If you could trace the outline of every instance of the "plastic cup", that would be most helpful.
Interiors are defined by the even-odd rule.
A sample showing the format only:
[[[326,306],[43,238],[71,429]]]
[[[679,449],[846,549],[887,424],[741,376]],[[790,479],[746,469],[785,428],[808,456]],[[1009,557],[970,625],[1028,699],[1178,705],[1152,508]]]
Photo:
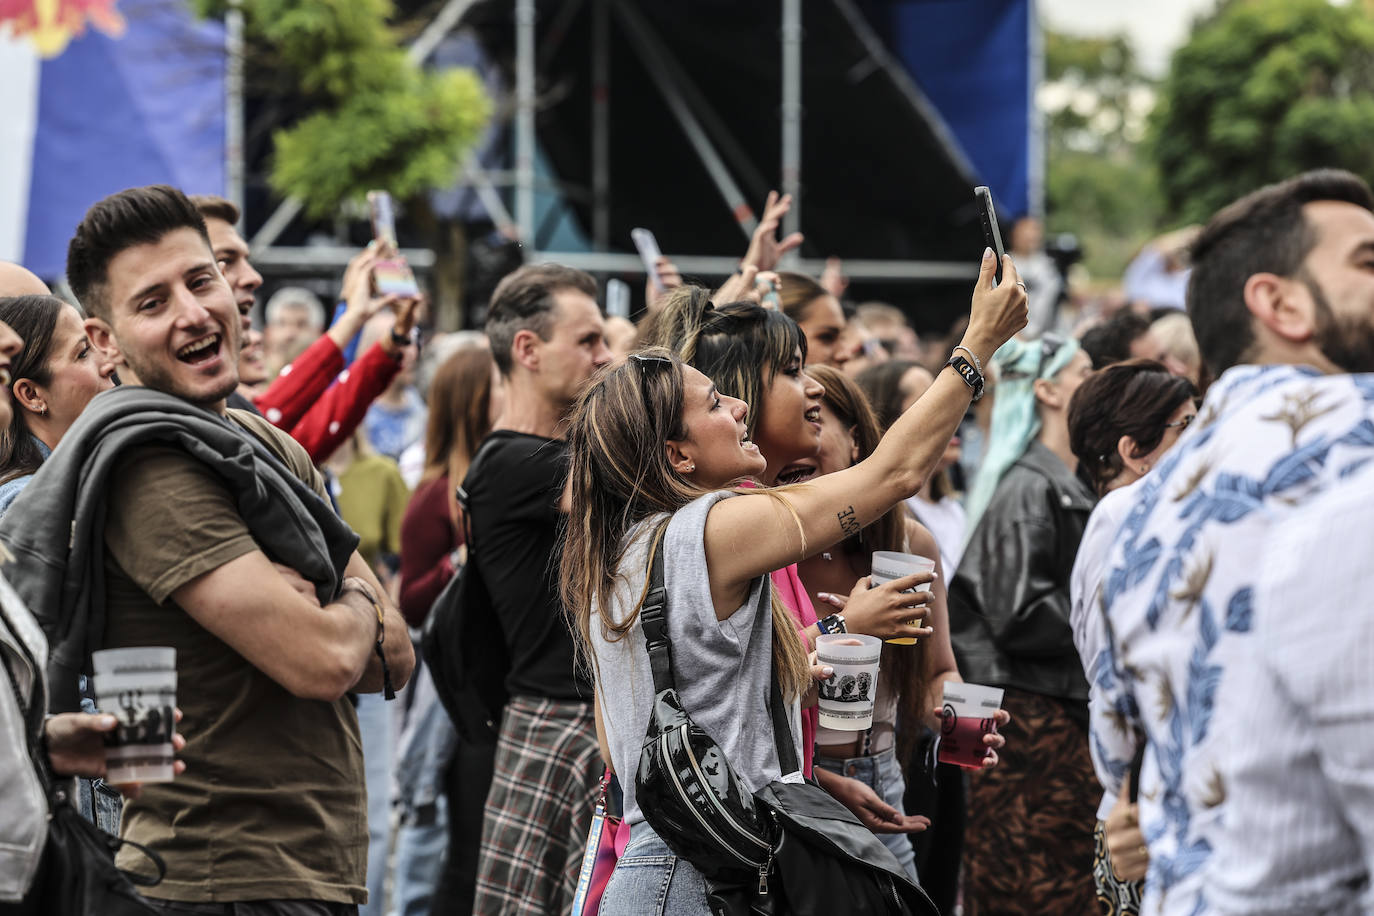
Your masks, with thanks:
[[[824,634],[816,639],[817,662],[834,667],[834,675],[819,684],[819,726],[836,730],[861,731],[871,727],[876,694],[882,641],[875,637],[857,634]]]
[[[872,556],[871,567],[871,587],[899,578],[915,574],[934,572],[936,561],[922,556],[892,551],[875,551]],[[885,640],[892,645],[914,645],[918,640],[914,637],[896,637]],[[931,587],[929,582],[910,590],[914,592],[929,592]],[[918,622],[914,618],[911,622],[914,626]]]
[[[114,784],[134,782],[146,783],[168,781],[173,778],[176,687],[175,649],[164,647],[138,647],[93,652],[94,688],[97,706],[101,712],[114,715],[119,720],[115,730],[105,736],[106,781]]]
[[[946,681],[943,686],[943,711],[937,761],[967,768],[979,769],[991,750],[983,741],[984,736],[996,733],[995,713],[1001,708],[1004,689]]]

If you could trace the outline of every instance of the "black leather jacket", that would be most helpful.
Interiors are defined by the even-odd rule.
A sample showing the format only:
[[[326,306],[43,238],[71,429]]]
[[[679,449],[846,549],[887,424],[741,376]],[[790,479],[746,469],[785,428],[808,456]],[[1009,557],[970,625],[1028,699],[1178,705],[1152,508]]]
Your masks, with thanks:
[[[961,674],[969,682],[1014,688],[1062,699],[1087,701],[1089,689],[1074,645],[1070,623],[1070,574],[1082,535],[1095,500],[1089,489],[1048,449],[1036,441],[1006,473],[972,535],[948,592],[951,638]]]

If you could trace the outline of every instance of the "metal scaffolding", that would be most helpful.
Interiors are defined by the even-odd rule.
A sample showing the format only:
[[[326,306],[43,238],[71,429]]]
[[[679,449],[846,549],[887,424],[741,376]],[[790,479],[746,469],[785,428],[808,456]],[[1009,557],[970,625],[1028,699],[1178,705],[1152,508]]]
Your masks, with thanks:
[[[472,188],[497,227],[522,241],[528,262],[558,262],[595,272],[643,274],[643,264],[637,255],[612,252],[610,201],[613,190],[609,161],[613,95],[609,61],[612,18],[625,32],[638,57],[745,240],[752,236],[758,218],[735,176],[743,177],[750,186],[767,186],[719,116],[633,0],[590,0],[592,97],[590,119],[592,251],[542,251],[536,245],[535,192],[541,182],[535,171],[538,45],[536,0],[514,0],[512,5],[516,52],[514,102],[514,168],[508,171],[483,170],[474,151],[461,168],[459,179]],[[804,32],[802,0],[779,0],[781,53],[779,165],[781,190],[794,198],[781,231],[801,231],[805,192],[802,157]],[[341,267],[347,260],[347,249],[302,250],[271,247],[280,234],[300,212],[300,202],[289,198],[278,207],[251,240],[255,260],[279,266]],[[854,280],[963,280],[976,276],[976,268],[965,262],[845,259],[845,273]],[[850,0],[831,0],[868,46],[870,68],[886,71],[919,111],[930,113],[937,132],[943,134],[942,121],[899,64],[892,57]],[[443,37],[458,24],[476,0],[450,0],[410,49],[411,60],[424,61]],[[673,252],[674,261],[683,271],[704,276],[723,276],[735,271],[738,258]],[[785,266],[817,276],[825,266],[823,260],[803,258],[793,252]],[[433,263],[432,253],[405,252],[419,268]],[[514,218],[500,195],[502,187],[513,191]],[[946,142],[949,153],[966,166],[956,143]]]

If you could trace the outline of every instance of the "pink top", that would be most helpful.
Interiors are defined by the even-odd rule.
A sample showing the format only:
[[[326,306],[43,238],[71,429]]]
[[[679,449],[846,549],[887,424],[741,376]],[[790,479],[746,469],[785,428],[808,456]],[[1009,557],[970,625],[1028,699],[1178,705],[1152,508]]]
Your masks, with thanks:
[[[799,576],[797,566],[793,564],[772,573],[772,580],[780,600],[790,610],[808,652],[813,648],[804,632],[810,625],[817,623],[818,618],[808,592]],[[802,728],[803,776],[811,777],[816,734],[818,725],[818,709],[814,706],[801,712]]]

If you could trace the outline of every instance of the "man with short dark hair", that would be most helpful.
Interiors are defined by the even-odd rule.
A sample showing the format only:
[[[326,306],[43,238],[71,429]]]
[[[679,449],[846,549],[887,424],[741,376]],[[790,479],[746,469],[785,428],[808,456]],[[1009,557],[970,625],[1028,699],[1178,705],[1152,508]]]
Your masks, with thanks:
[[[153,186],[122,191],[92,206],[70,242],[67,271],[73,290],[88,311],[87,333],[116,363],[126,384],[90,406],[15,504],[0,534],[16,554],[43,558],[21,586],[41,596],[60,592],[62,580],[89,581],[100,600],[76,609],[78,627],[54,656],[81,664],[89,648],[158,645],[176,648],[187,772],[171,782],[146,786],[125,808],[123,835],[161,854],[167,877],[146,891],[151,906],[163,913],[343,916],[363,902],[367,836],[362,758],[356,717],[347,694],[399,689],[408,678],[414,659],[403,621],[356,550],[357,538],[332,514],[321,477],[297,443],[259,417],[224,407],[237,385],[241,323],[233,292],[221,273],[203,221],[193,204],[176,188]],[[86,481],[109,481],[102,494],[89,494]],[[138,869],[138,856],[120,853],[121,866]],[[104,514],[90,512],[86,500],[104,498]]]
[[[1154,334],[1150,320],[1128,308],[1123,308],[1105,321],[1091,328],[1083,334],[1081,341],[1082,346],[1092,359],[1094,371],[1112,364],[1135,358],[1143,358],[1163,361],[1164,353],[1162,346]]]
[[[1362,602],[1374,583],[1345,581],[1367,567],[1369,538],[1343,530],[1313,546],[1323,572],[1293,566],[1294,545],[1282,539],[1300,519],[1306,531],[1325,530],[1312,513],[1348,492],[1369,493],[1367,468],[1374,459],[1374,378],[1354,373],[1374,371],[1374,195],[1363,181],[1347,172],[1317,171],[1258,190],[1216,213],[1195,242],[1187,308],[1213,382],[1196,420],[1137,489],[1108,561],[1100,599],[1111,639],[1093,673],[1092,752],[1103,787],[1116,792],[1127,776],[1142,730],[1148,742],[1140,774],[1140,850],[1122,850],[1122,867],[1136,867],[1149,854],[1144,913],[1367,913],[1374,904],[1374,699],[1369,688],[1370,639]],[[1359,478],[1365,488],[1346,491]]]
[[[464,482],[471,533],[470,549],[488,591],[510,663],[505,685],[510,698],[501,721],[492,785],[486,801],[473,912],[491,916],[543,916],[569,912],[602,766],[595,733],[591,685],[575,665],[573,637],[565,621],[557,585],[557,546],[566,469],[565,426],[575,399],[596,370],[610,362],[594,280],[583,272],[555,265],[524,266],[501,281],[489,305],[486,332],[507,387],[506,406],[481,448],[481,462]]]

